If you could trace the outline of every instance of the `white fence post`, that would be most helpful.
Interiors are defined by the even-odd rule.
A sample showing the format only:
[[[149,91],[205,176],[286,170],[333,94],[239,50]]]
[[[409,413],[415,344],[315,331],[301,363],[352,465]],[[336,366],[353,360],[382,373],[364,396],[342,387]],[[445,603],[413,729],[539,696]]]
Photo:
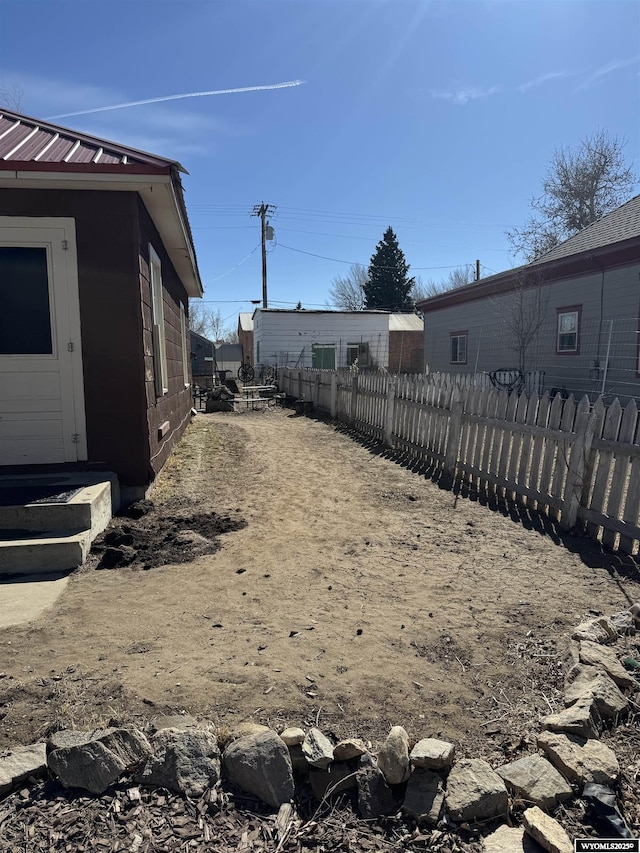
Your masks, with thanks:
[[[463,407],[460,390],[457,387],[453,392],[451,400],[451,411],[449,419],[447,441],[445,454],[444,469],[452,478],[455,477],[457,462],[457,456],[461,432],[462,412]]]
[[[332,419],[335,420],[337,413],[337,374],[334,370],[331,375],[330,407],[330,414]]]
[[[350,415],[350,422],[353,427],[356,420],[358,384],[358,375],[359,374],[355,373],[352,378],[351,398]]]
[[[583,491],[585,487],[584,477],[587,459],[589,458],[597,421],[597,414],[589,411],[589,402],[586,395],[578,406],[575,428],[575,437],[571,452],[565,487],[565,499],[563,503],[560,523],[562,528],[566,530],[572,529],[577,521],[578,510],[583,500]]]
[[[384,422],[384,443],[389,447],[393,447],[393,424],[395,397],[396,383],[395,378],[390,378],[389,380],[386,401],[386,408]]]

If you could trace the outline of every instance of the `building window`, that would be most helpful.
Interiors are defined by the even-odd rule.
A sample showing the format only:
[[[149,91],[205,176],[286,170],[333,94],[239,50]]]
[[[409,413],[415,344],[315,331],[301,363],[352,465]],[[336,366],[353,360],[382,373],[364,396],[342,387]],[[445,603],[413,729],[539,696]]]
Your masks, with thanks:
[[[556,349],[557,353],[578,353],[579,349],[580,315],[581,307],[575,306],[557,309],[557,344]]]
[[[155,376],[156,396],[162,396],[168,393],[168,382],[164,318],[163,295],[161,264],[159,257],[151,245],[149,245],[149,257],[151,288],[153,330],[153,343]]]
[[[369,366],[369,342],[365,342],[361,343],[347,343],[347,366],[352,366],[357,362],[358,367],[364,367]]]
[[[450,334],[450,364],[467,364],[467,331],[459,331]]]
[[[189,383],[189,355],[187,345],[188,338],[187,331],[187,322],[186,313],[184,305],[180,302],[180,320],[181,336],[182,352],[183,374],[183,379],[185,387],[188,387]]]
[[[334,370],[336,367],[336,358],[335,360],[336,349],[335,344],[312,344],[312,369],[327,369]]]

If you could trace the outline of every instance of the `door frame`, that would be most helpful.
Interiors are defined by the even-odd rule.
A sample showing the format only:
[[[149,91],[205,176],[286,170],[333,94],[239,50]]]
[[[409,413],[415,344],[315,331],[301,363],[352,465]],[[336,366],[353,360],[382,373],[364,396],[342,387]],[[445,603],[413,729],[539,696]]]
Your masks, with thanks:
[[[25,239],[24,245],[29,245],[29,241],[36,244],[49,244],[47,253],[48,265],[53,277],[50,286],[54,295],[54,302],[51,308],[52,329],[61,348],[66,345],[68,354],[64,361],[60,360],[64,462],[86,461],[88,457],[84,388],[77,252],[76,225],[74,217],[42,217],[0,216],[0,242],[14,242],[14,236],[4,241],[2,232],[9,228],[22,234],[16,240]],[[65,312],[65,319],[71,339],[66,342],[59,340],[58,320],[61,310]],[[50,232],[46,241],[34,239],[33,230]],[[55,240],[61,241],[58,252],[53,250]],[[63,305],[57,296],[62,290],[64,294]]]

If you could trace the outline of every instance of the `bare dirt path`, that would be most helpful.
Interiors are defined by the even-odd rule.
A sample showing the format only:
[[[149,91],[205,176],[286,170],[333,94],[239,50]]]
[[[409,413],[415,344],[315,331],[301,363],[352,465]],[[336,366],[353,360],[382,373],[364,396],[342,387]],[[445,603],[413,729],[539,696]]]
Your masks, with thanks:
[[[179,518],[211,511],[248,522],[245,527],[221,536],[222,549],[189,562],[144,569],[128,567],[97,571],[94,563],[73,576],[59,603],[36,623],[0,631],[0,743],[29,742],[53,728],[182,709],[227,725],[249,718],[275,726],[316,724],[337,734],[381,738],[392,724],[402,723],[413,737],[443,735],[474,755],[517,750],[519,741],[557,701],[568,631],[591,611],[616,612],[640,597],[638,579],[617,577],[542,534],[479,504],[439,488],[426,478],[372,452],[330,424],[277,411],[263,413],[199,415],[161,476],[152,496],[158,533],[165,517]]]

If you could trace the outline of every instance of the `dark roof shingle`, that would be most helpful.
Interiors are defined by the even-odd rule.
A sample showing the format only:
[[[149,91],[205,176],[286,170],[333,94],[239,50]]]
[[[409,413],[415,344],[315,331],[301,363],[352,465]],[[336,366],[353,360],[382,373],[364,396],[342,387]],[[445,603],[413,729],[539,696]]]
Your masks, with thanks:
[[[600,248],[629,239],[640,236],[640,196],[639,194],[611,212],[561,243],[535,260],[532,265],[558,260],[587,251]]]

